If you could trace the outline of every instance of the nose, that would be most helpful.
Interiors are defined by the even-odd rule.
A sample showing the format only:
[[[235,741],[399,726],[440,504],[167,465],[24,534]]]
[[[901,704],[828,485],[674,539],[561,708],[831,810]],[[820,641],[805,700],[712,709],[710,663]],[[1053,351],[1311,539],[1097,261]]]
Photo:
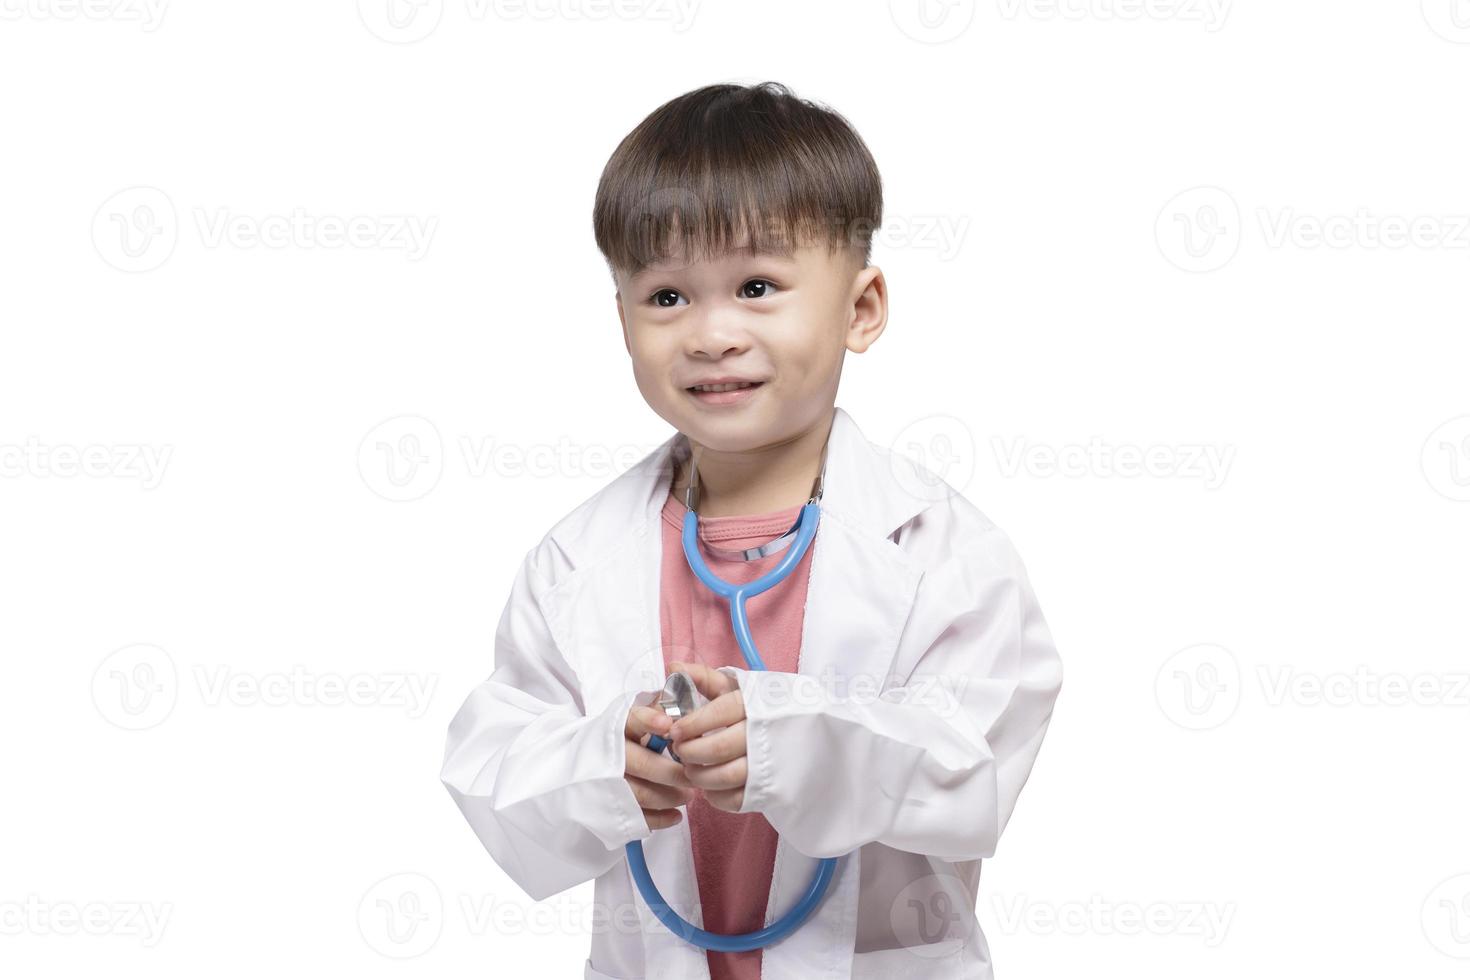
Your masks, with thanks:
[[[749,348],[749,334],[742,322],[742,312],[730,304],[706,303],[696,315],[688,318],[689,331],[685,341],[686,352],[689,356],[717,359],[727,355],[741,353]]]

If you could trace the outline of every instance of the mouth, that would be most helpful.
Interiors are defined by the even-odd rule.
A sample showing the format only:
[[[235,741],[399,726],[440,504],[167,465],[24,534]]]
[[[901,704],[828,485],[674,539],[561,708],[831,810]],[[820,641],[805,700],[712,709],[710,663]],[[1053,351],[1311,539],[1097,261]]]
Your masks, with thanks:
[[[684,390],[697,401],[710,405],[724,405],[737,404],[750,400],[765,382],[753,381],[732,381],[712,384],[702,384],[688,387]]]

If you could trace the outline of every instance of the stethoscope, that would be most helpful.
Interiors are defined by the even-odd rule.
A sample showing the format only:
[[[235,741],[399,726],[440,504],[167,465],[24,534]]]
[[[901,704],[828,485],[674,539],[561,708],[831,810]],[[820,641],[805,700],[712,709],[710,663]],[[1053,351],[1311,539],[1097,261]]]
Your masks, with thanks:
[[[791,528],[773,540],[753,549],[730,550],[704,545],[717,556],[750,561],[785,550],[785,555],[769,572],[741,586],[721,580],[709,569],[699,549],[697,507],[697,465],[691,455],[690,476],[684,499],[686,510],[682,527],[683,551],[692,571],[706,586],[729,602],[734,633],[749,670],[766,670],[751,635],[746,612],[746,600],[770,589],[785,579],[801,560],[816,533],[823,490],[827,451],[824,443],[820,468],[811,494]],[[810,885],[797,903],[781,918],[757,931],[735,935],[716,934],[697,927],[684,919],[663,900],[649,871],[640,839],[625,844],[626,857],[633,879],[650,910],[671,931],[696,947],[723,952],[742,952],[770,945],[797,929],[817,907],[834,875],[837,858],[821,858]],[[657,692],[656,702],[670,715],[683,717],[706,701],[686,672],[670,674],[662,691]],[[646,747],[661,753],[672,741],[652,734]]]

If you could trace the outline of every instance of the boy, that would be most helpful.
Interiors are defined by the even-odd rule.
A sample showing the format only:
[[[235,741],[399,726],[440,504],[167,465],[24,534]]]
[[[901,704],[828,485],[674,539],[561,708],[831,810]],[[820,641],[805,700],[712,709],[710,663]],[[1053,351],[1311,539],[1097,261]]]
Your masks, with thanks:
[[[1060,662],[1019,558],[1002,531],[933,474],[869,442],[835,401],[844,355],[866,351],[887,324],[886,281],[868,261],[871,231],[882,222],[881,179],[869,152],[842,116],[769,84],[700,87],[658,108],[623,140],[605,167],[594,205],[594,235],[615,279],[617,308],[639,393],[677,431],[656,450],[558,522],[524,558],[495,636],[495,672],[472,692],[450,726],[442,780],[494,860],[537,901],[595,878],[594,936],[585,978],[635,979],[990,978],[990,953],[973,915],[981,859],[992,855],[1039,749],[1061,681]],[[797,930],[763,949],[724,954],[688,943],[659,922],[635,890],[624,849],[639,840],[665,902],[687,920],[717,934],[750,933],[783,916],[805,890],[819,858],[839,859],[821,903]],[[820,502],[819,531],[782,583],[748,601],[749,625],[767,669],[750,670],[732,631],[729,606],[694,576],[680,536],[690,483],[701,555],[718,577],[748,583],[778,564],[804,502]],[[674,722],[649,697],[672,672],[687,671],[709,703]],[[672,739],[672,756],[647,747],[652,735]]]

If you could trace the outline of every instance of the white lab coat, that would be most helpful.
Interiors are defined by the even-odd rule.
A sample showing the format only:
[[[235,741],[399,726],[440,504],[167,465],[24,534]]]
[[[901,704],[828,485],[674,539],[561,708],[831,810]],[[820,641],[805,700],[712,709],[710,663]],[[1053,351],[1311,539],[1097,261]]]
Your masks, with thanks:
[[[741,812],[762,812],[779,835],[766,923],[786,913],[809,883],[818,857],[840,857],[821,905],[798,930],[763,951],[763,980],[991,978],[990,952],[973,914],[981,859],[992,856],[1037,755],[1062,681],[1060,661],[1020,560],[1004,532],[933,474],[867,440],[845,410],[834,408],[820,525],[814,542],[798,674],[720,668],[738,678],[747,713],[748,779]],[[651,833],[625,778],[624,720],[636,697],[663,684],[659,602],[662,521],[677,433],[562,519],[526,554],[497,628],[492,676],[474,688],[450,724],[441,779],[495,862],[537,902],[595,878],[591,950],[584,977],[600,980],[708,980],[706,953],[674,936],[652,916],[626,869],[624,844],[640,839],[654,880],[666,901],[687,920],[701,926],[688,820]]]

